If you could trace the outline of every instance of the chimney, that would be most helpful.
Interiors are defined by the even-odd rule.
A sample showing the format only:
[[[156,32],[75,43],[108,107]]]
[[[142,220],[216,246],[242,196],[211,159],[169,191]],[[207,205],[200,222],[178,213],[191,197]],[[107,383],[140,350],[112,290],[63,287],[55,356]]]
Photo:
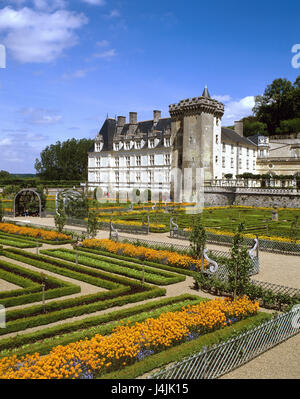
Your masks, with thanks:
[[[154,110],[153,113],[153,117],[154,123],[158,123],[158,122],[161,117],[161,111],[157,110]]]
[[[241,136],[243,136],[243,122],[242,120],[240,121],[235,121],[234,124],[234,128],[235,132],[239,134]]]
[[[130,125],[134,125],[137,124],[137,112],[130,112],[129,115],[129,121]]]
[[[118,116],[117,119],[117,127],[124,127],[124,126],[126,122],[126,117],[122,116]]]

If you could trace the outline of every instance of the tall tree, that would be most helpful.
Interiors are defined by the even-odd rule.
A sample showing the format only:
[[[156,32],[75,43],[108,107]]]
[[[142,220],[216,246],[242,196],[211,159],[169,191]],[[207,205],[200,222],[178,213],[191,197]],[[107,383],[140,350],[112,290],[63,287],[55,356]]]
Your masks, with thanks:
[[[40,160],[36,158],[35,169],[40,177],[51,180],[76,180],[87,179],[88,150],[90,149],[94,141],[90,139],[85,139],[77,140],[73,138],[64,142],[59,141],[55,144],[46,147],[40,154]]]
[[[8,179],[12,177],[9,172],[2,170],[0,172],[0,179]]]
[[[280,121],[290,119],[294,117],[294,108],[293,103],[294,99],[295,89],[291,82],[286,79],[279,78],[274,80],[265,90],[263,95],[255,97],[255,105],[253,109],[254,114],[259,120],[267,125],[267,129],[270,135],[275,134],[276,128],[280,126]]]

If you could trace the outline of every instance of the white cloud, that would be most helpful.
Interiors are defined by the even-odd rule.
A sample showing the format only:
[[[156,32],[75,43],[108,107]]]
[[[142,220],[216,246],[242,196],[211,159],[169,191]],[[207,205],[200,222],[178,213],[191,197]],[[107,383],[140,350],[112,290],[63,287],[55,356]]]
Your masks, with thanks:
[[[224,95],[222,96],[211,96],[219,101],[224,102],[225,107],[225,111],[224,115],[222,119],[222,123],[224,126],[229,125],[233,125],[234,121],[236,121],[253,114],[252,110],[255,104],[255,96],[247,96],[239,100],[232,100],[229,95]]]
[[[119,17],[120,17],[120,13],[117,9],[113,9],[108,15],[108,17],[112,18]]]
[[[227,102],[231,100],[231,96],[229,95],[213,95],[212,98],[215,99],[220,102]]]
[[[106,1],[104,0],[82,0],[83,2],[88,4],[91,5],[98,5],[102,6],[106,4]]]
[[[90,72],[95,70],[97,68],[87,68],[85,69],[79,69],[75,71],[70,73],[66,73],[62,75],[62,77],[64,80],[75,79],[83,78]]]
[[[3,42],[16,60],[23,63],[45,63],[52,62],[63,54],[64,50],[77,44],[78,40],[74,30],[81,28],[88,21],[85,15],[65,10],[58,10],[53,13],[33,10],[26,7],[19,10],[14,10],[9,7],[6,7],[0,11],[0,32],[4,33],[4,37]]]
[[[106,59],[110,59],[116,56],[117,54],[115,49],[111,49],[100,53],[97,53],[93,54],[93,57],[98,58]]]
[[[21,114],[23,115],[25,123],[33,125],[52,125],[58,123],[62,121],[62,116],[52,111],[46,109],[29,107],[31,108],[25,108],[21,110]]]
[[[97,46],[102,47],[106,47],[110,45],[110,42],[106,40],[100,40],[102,41],[98,41],[96,44]]]
[[[67,6],[67,0],[9,0],[9,2],[18,7],[22,6],[26,3],[34,8],[41,10],[54,11],[52,10],[64,8]]]
[[[34,167],[33,167],[35,160],[48,142],[49,137],[41,134],[29,132],[27,133],[19,133],[21,129],[17,129],[9,133],[9,135],[0,140],[0,151],[1,155],[0,160],[0,170],[6,170],[12,173],[34,173]]]

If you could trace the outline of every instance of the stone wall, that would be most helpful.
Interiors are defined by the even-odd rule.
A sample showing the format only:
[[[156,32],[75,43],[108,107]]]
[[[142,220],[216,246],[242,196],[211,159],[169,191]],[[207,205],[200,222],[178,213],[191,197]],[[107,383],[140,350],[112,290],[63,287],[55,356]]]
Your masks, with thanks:
[[[222,190],[222,188],[214,188],[210,189],[206,189],[204,194],[205,202],[205,206],[239,205],[263,207],[283,207],[300,208],[300,191],[282,189],[278,190],[270,189],[271,190],[265,189],[260,193],[256,190],[247,189],[248,192],[236,192],[240,189],[228,188]]]
[[[275,207],[273,206],[281,207],[300,208],[300,196],[278,195],[243,195],[237,194],[235,200],[235,205],[244,205],[262,207]]]

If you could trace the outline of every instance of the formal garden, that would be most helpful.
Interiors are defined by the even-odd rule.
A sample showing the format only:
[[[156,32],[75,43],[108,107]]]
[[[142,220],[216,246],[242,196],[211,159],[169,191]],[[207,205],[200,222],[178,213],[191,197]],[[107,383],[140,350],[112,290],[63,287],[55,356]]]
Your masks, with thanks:
[[[201,216],[194,217],[188,245],[180,250],[170,246],[145,244],[123,240],[97,239],[96,235],[99,225],[94,217],[94,229],[89,215],[89,237],[64,230],[62,220],[57,220],[57,230],[22,226],[10,223],[0,223],[1,252],[0,257],[0,304],[5,307],[6,321],[5,328],[0,328],[0,379],[34,379],[38,378],[57,379],[134,378],[148,374],[150,378],[156,378],[152,371],[159,368],[180,363],[187,356],[193,356],[206,348],[215,347],[270,323],[277,323],[278,314],[289,315],[293,306],[300,301],[299,290],[286,291],[284,287],[259,283],[252,278],[259,272],[259,255],[256,240],[250,247],[245,245],[245,227],[242,222],[234,233],[231,251],[206,250],[207,233]],[[1,280],[14,284],[14,289],[1,290]],[[176,295],[167,294],[173,285]],[[62,210],[57,219],[66,220]],[[188,280],[193,287],[186,292]]]

